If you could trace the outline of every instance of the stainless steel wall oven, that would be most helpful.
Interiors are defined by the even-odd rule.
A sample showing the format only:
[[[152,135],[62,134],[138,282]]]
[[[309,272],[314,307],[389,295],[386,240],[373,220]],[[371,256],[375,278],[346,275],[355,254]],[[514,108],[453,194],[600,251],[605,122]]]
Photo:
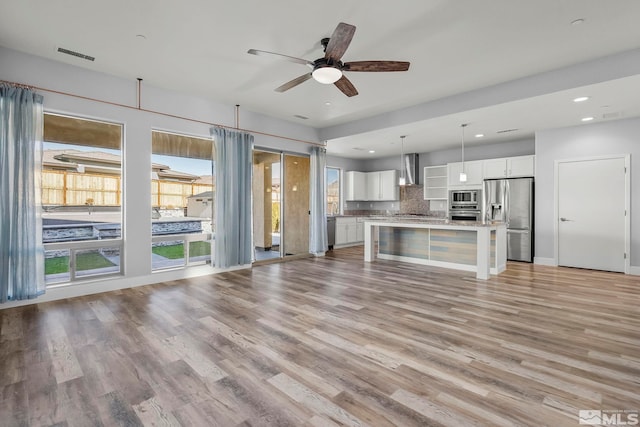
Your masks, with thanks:
[[[466,221],[480,221],[482,218],[482,190],[476,189],[470,190],[450,190],[449,195],[449,220]]]

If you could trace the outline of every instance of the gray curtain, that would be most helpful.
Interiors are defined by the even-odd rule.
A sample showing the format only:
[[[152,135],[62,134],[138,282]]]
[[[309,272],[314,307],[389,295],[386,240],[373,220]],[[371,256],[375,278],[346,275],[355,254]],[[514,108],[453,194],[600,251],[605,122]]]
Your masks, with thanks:
[[[45,293],[44,270],[44,251],[42,243],[42,229],[40,193],[40,184],[42,157],[43,111],[43,98],[29,89],[4,84],[0,84],[0,302],[33,298]]]
[[[311,152],[310,165],[311,169],[310,186],[310,207],[311,211],[310,220],[310,252],[316,255],[322,255],[327,251],[328,247],[326,208],[326,151],[323,147],[314,146]]]
[[[215,157],[216,193],[214,258],[216,267],[225,268],[252,263],[252,214],[251,210],[252,182],[252,153],[253,135],[246,133],[223,128],[215,127],[211,129],[215,147]]]

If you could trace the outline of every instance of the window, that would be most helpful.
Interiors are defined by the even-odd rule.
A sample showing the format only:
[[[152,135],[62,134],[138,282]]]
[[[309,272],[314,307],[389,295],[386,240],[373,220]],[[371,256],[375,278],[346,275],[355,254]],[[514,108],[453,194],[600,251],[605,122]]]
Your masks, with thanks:
[[[336,215],[340,214],[341,209],[340,190],[340,169],[338,168],[327,167],[326,170],[327,199],[327,210],[326,208],[327,215]]]
[[[197,264],[212,263],[212,246],[215,188],[212,157],[213,143],[211,139],[200,138],[157,131],[152,131],[152,248],[152,270],[159,270],[182,267]]]
[[[121,274],[122,232],[122,162],[121,153],[122,125],[74,117],[45,113],[44,122],[43,164],[41,184],[42,196],[43,240],[45,251],[45,280],[47,284],[59,284],[97,276]]]

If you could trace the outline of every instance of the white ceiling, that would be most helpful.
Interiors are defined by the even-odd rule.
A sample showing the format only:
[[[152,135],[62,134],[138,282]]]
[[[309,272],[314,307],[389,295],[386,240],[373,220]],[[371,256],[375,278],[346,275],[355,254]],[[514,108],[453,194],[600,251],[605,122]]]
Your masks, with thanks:
[[[521,79],[557,70],[640,48],[640,1],[634,0],[517,0],[397,0],[393,2],[326,0],[319,2],[276,0],[213,1],[209,0],[112,0],[107,2],[80,0],[0,0],[0,45],[71,64],[135,80],[139,76],[148,84],[206,97],[230,105],[322,129],[321,134],[327,135],[329,153],[354,158],[381,157],[398,153],[399,134],[407,134],[405,151],[425,152],[459,145],[461,122],[470,123],[467,132],[469,143],[486,143],[529,137],[537,130],[579,124],[581,116],[594,116],[597,121],[640,115],[640,83],[640,70],[610,81],[594,67],[592,79],[567,79],[562,87],[520,90],[521,96],[492,103],[490,87]],[[357,31],[342,60],[410,60],[410,71],[402,73],[347,73],[360,94],[349,99],[332,85],[323,85],[311,80],[282,94],[272,89],[308,71],[303,65],[245,53],[250,47],[313,60],[323,56],[320,39],[329,36],[339,21],[356,25]],[[458,108],[419,116],[420,109],[452,96],[463,100]],[[56,52],[59,46],[96,57],[94,63]],[[573,104],[570,99],[584,93],[592,98],[583,104]],[[500,136],[496,131],[512,128],[520,130]],[[480,140],[472,137],[478,131],[487,135]],[[469,102],[486,95],[486,102]],[[575,19],[584,19],[583,24],[571,25]],[[627,66],[640,69],[640,64],[632,63]]]

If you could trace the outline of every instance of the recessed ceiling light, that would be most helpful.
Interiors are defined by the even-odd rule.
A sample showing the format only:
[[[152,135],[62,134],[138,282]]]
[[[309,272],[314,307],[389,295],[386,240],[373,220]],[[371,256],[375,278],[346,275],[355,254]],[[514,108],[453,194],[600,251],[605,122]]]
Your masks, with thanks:
[[[475,135],[476,138],[480,138],[484,137],[484,134],[480,133]]]
[[[142,34],[137,34],[136,37],[137,38],[140,40],[145,40],[146,38],[146,36]]]
[[[375,153],[375,150],[369,150],[369,153]]]
[[[594,117],[590,117],[592,116],[589,117],[585,117],[581,119],[582,122],[586,122],[594,120]]]
[[[578,103],[586,101],[590,99],[590,97],[586,96],[582,96],[573,99],[573,102]]]
[[[331,102],[327,102],[329,101],[325,102],[326,107],[327,106],[330,106],[331,104]]]
[[[572,26],[583,24],[585,21],[585,19],[581,18],[580,18],[573,20],[571,23]]]

